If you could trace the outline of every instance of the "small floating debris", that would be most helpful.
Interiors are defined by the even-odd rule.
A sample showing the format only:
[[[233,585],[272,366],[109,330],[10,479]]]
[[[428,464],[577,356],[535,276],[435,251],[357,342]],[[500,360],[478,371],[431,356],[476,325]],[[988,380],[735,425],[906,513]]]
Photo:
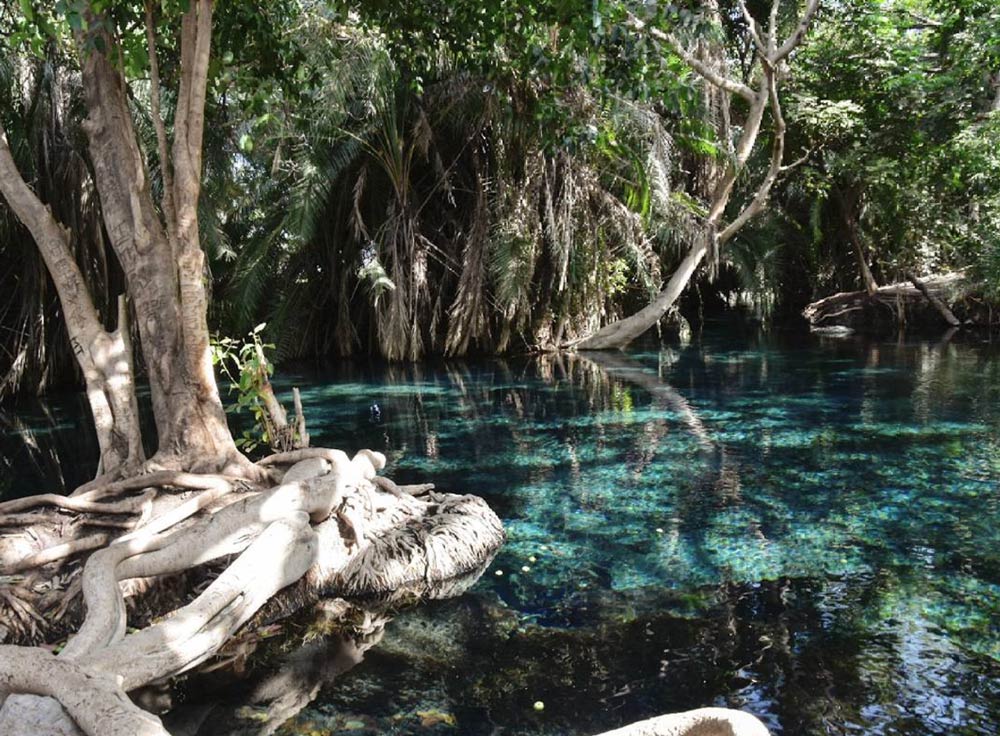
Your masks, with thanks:
[[[533,705],[534,710],[540,712],[544,710],[545,706],[543,701],[535,701]]]
[[[497,576],[503,576],[504,573],[502,569],[497,569],[494,574]]]
[[[525,565],[521,567],[521,571],[525,573],[530,572],[531,568],[527,565]]]
[[[659,527],[655,529],[655,532],[658,534],[662,534],[664,533],[664,529]]]
[[[844,337],[852,335],[854,332],[853,328],[841,325],[833,325],[829,326],[810,326],[810,332],[821,335],[831,337]]]
[[[536,557],[533,555],[528,557],[529,562],[534,563],[537,561]]]

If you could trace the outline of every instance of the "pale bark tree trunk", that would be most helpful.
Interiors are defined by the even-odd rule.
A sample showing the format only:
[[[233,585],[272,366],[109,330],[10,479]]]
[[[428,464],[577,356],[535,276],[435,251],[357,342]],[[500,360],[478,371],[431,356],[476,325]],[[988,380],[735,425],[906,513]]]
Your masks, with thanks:
[[[99,473],[108,473],[138,465],[144,458],[134,391],[126,308],[123,299],[120,304],[118,328],[110,332],[104,329],[81,271],[72,254],[68,229],[57,223],[49,207],[43,204],[24,181],[14,162],[3,128],[0,124],[0,190],[11,209],[33,236],[56,288],[73,351],[82,372],[100,448]]]
[[[730,125],[731,109],[731,97],[727,92],[715,85],[703,80],[702,93],[707,114],[715,135],[715,139],[722,149],[724,156],[698,155],[694,186],[697,196],[706,201],[710,201],[720,180],[726,170],[725,161],[732,158],[734,154]],[[700,39],[696,51],[696,57],[708,67],[718,69],[724,74],[728,74],[728,66],[725,47],[720,38],[714,37]],[[721,17],[717,0],[704,0],[704,13],[710,24],[715,27],[721,27]]]
[[[941,299],[928,289],[925,283],[921,280],[913,273],[909,273],[905,276],[943,318],[950,327],[955,328],[960,326],[961,322],[947,305]]]
[[[619,349],[650,329],[675,303],[706,255],[715,254],[751,219],[764,209],[771,189],[779,174],[791,166],[783,166],[785,126],[777,91],[779,82],[786,74],[784,67],[788,56],[802,41],[819,4],[819,0],[810,0],[793,33],[779,44],[778,29],[779,0],[773,0],[766,31],[763,35],[757,23],[744,5],[740,6],[757,50],[760,76],[754,88],[730,77],[715,61],[701,58],[689,52],[674,35],[651,27],[648,32],[655,38],[664,42],[709,84],[723,93],[740,96],[750,105],[741,133],[727,165],[714,188],[700,238],[691,247],[665,287],[652,302],[634,315],[612,323],[573,345],[582,350]],[[758,139],[765,110],[770,105],[772,114],[773,142],[769,168],[753,197],[729,224],[722,223],[737,178],[744,169]],[[710,17],[717,19],[714,0],[708,0],[707,7]],[[643,24],[633,18],[633,24],[642,29]]]
[[[124,79],[109,57],[117,45],[107,30],[94,31],[104,42],[105,53],[90,49],[83,58],[83,78],[88,117],[85,123],[105,225],[124,272],[138,319],[137,325],[148,374],[158,437],[157,460],[162,464],[193,468],[216,469],[240,460],[227,425],[211,365],[203,254],[199,243],[197,209],[200,190],[202,136],[212,14],[209,0],[196,0],[183,18],[181,45],[181,82],[175,118],[172,160],[161,161],[173,190],[166,195],[163,211],[169,222],[165,228],[156,210],[144,162],[131,121]],[[163,126],[157,115],[158,140]],[[159,86],[152,93],[158,104]],[[165,137],[159,147],[162,156],[165,147]]]

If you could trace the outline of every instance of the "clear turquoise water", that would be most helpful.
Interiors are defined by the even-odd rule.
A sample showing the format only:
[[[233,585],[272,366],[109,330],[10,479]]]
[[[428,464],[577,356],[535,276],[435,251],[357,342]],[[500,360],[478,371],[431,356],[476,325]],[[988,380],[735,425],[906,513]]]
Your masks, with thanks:
[[[415,366],[345,364],[285,377],[302,388],[314,444],[383,450],[389,458],[388,473],[399,482],[435,481],[441,489],[483,495],[504,519],[511,540],[472,591],[456,600],[425,605],[399,615],[360,665],[328,687],[280,733],[590,734],[657,713],[709,705],[746,708],[761,717],[775,733],[996,734],[1000,728],[1000,355],[986,344],[877,343],[849,340],[759,338],[718,332],[689,344],[592,360],[578,357],[427,363]],[[369,405],[380,404],[381,422],[371,422]]]

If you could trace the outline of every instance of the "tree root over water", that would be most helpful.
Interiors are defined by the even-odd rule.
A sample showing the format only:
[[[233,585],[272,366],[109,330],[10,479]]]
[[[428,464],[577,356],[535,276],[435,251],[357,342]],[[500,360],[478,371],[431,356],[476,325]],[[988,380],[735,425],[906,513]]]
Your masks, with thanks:
[[[403,591],[430,597],[448,595],[452,579],[486,565],[506,538],[499,520],[479,497],[433,493],[432,486],[402,487],[376,475],[386,464],[382,454],[365,450],[350,458],[341,451],[314,448],[273,455],[259,463],[255,479],[267,473],[282,476],[279,486],[267,487],[230,476],[159,471],[123,480],[94,484],[69,497],[45,495],[0,504],[0,573],[0,642],[36,642],[50,640],[85,617],[57,655],[41,647],[0,645],[0,732],[8,736],[167,734],[158,718],[134,705],[126,693],[186,672],[216,655],[246,623],[262,624],[284,616],[327,595],[382,596]],[[111,530],[88,531],[112,517]],[[76,557],[95,549],[81,566]],[[127,623],[144,625],[128,634]],[[37,523],[16,529],[34,517]]]
[[[758,719],[747,713],[735,710],[722,708],[703,708],[685,712],[659,716],[604,733],[598,736],[768,736],[768,730]]]

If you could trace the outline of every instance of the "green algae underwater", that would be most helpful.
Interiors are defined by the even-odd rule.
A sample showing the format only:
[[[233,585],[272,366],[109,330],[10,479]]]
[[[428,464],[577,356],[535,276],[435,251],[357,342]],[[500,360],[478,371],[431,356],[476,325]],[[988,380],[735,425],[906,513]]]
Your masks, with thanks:
[[[747,709],[781,734],[994,734],[1000,732],[1000,348],[971,339],[941,343],[747,335],[718,329],[688,343],[626,353],[391,365],[353,362],[283,374],[281,388],[300,385],[314,445],[383,451],[396,482],[435,482],[440,490],[481,494],[503,519],[511,540],[476,584],[462,596],[402,610],[378,640],[359,648],[335,636],[294,644],[279,638],[238,674],[201,676],[180,689],[173,722],[181,732],[191,710],[217,707],[237,715],[204,721],[189,733],[370,734],[591,734],[660,713],[716,704]],[[79,443],[82,405],[68,397],[21,410],[3,438],[3,457],[18,469],[6,494],[27,493],[55,476],[53,457],[64,459],[65,484],[94,471]],[[309,696],[267,722],[247,702],[262,678],[291,677]]]

